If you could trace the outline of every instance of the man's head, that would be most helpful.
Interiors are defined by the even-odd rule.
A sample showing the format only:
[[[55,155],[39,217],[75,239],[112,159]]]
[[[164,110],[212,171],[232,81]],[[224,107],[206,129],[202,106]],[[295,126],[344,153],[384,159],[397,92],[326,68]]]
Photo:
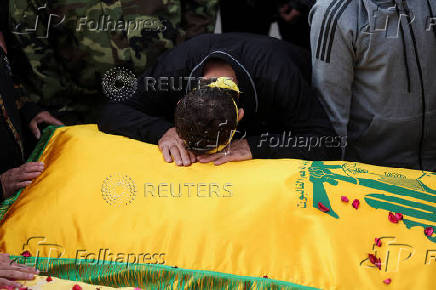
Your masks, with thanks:
[[[175,127],[179,137],[185,141],[187,149],[197,154],[213,153],[222,150],[225,146],[229,144],[235,132],[238,122],[243,116],[243,109],[238,109],[237,103],[239,96],[239,91],[235,83],[226,78],[202,80],[198,89],[195,89],[186,95],[177,105],[175,113]]]

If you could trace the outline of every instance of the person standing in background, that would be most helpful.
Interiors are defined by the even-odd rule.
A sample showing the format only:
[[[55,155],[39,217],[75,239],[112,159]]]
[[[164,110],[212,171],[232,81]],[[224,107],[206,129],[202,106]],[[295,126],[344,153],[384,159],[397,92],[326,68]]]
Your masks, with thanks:
[[[60,121],[54,118],[49,112],[44,110],[24,97],[23,90],[14,84],[8,59],[6,55],[7,46],[4,40],[2,32],[5,26],[4,19],[4,15],[0,15],[0,124],[0,202],[10,197],[18,190],[30,184],[34,178],[40,175],[44,167],[43,164],[36,162],[25,162],[36,140],[41,137],[41,132],[39,126],[42,123],[57,125],[63,125]],[[0,9],[0,13],[5,12]]]
[[[436,171],[436,83],[434,79],[436,72],[436,0],[394,0],[388,1],[366,0],[351,1],[341,0],[319,0],[312,9],[310,17],[312,21],[311,36],[313,71],[313,85],[318,88],[323,97],[322,101],[338,134],[348,138],[347,146],[344,152],[344,159],[378,165]]]
[[[309,50],[310,48],[310,29],[308,21],[308,15],[311,8],[316,0],[276,0],[272,1],[250,0],[233,1],[231,0],[220,0],[220,12],[223,32],[246,32],[265,35],[268,35],[272,23],[277,21],[280,34],[282,39]],[[240,15],[244,15],[243,19]]]
[[[123,66],[138,74],[153,65],[159,55],[179,43],[201,33],[213,32],[215,24],[217,0],[165,1],[161,0],[139,1],[130,0],[114,1],[82,1],[68,0],[42,1],[16,0],[18,1],[3,1],[1,9],[9,9],[9,32],[6,38],[11,49],[10,57],[15,73],[23,79],[23,84],[34,100],[53,111],[68,124],[95,122],[97,113],[100,107],[106,100],[102,92],[101,83],[105,73],[116,66]]]

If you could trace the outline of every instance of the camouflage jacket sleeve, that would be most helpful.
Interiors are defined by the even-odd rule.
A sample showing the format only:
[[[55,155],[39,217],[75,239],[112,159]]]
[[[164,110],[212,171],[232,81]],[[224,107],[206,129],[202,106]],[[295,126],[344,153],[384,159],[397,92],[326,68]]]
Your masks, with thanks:
[[[213,33],[215,28],[218,0],[182,0],[182,27],[186,32],[186,38],[188,39],[200,34],[205,33]]]

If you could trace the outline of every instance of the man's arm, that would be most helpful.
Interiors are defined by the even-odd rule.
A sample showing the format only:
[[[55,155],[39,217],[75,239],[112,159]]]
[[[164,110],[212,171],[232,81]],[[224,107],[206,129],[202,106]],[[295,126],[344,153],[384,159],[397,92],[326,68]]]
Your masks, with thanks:
[[[174,161],[178,166],[188,166],[196,161],[193,153],[187,151],[184,143],[177,134],[175,130],[173,121],[174,109],[182,91],[155,91],[152,89],[145,91],[144,81],[145,77],[141,77],[138,82],[138,88],[140,88],[136,94],[123,103],[111,103],[105,106],[102,112],[100,120],[98,124],[100,130],[106,133],[120,135],[153,144],[158,144],[161,151],[166,162],[170,162]],[[150,77],[154,80],[159,79],[156,77]]]
[[[286,80],[265,84],[263,95],[270,95],[271,101],[267,116],[262,117],[268,128],[260,134],[232,141],[230,145],[222,151],[210,155],[206,154],[197,157],[198,161],[204,163],[213,162],[216,166],[229,162],[240,161],[252,159],[269,159],[290,158],[310,160],[336,160],[340,159],[341,148],[346,140],[341,139],[336,133],[319,101],[319,95],[316,89],[311,88],[304,79],[295,65],[290,64],[287,68],[294,71],[282,72],[287,76]]]
[[[218,6],[218,0],[181,0],[182,8],[182,27],[186,32],[186,38],[189,39],[200,34],[205,33],[214,33],[217,12]]]
[[[148,143],[157,144],[159,140],[170,128],[174,127],[173,119],[167,116],[173,116],[174,109],[177,101],[177,93],[182,94],[182,91],[175,92],[170,90],[169,86],[165,87],[159,86],[160,81],[162,77],[166,79],[176,74],[157,71],[151,68],[137,79],[137,88],[135,93],[123,102],[114,102],[110,101],[103,109],[98,124],[100,130],[106,133],[120,135]]]
[[[152,116],[144,112],[144,104],[137,96],[135,99],[131,100],[127,103],[110,103],[105,106],[102,111],[100,120],[98,124],[100,130],[109,134],[121,135],[130,138],[153,144],[158,144],[159,139],[171,128],[174,127],[174,124],[162,117],[156,116]]]
[[[340,153],[345,141],[339,136],[335,132],[328,117],[319,101],[319,95],[316,89],[311,88],[302,78],[299,74],[295,74],[292,78],[293,91],[287,93],[287,91],[280,89],[283,93],[278,96],[279,101],[274,105],[276,118],[270,121],[271,124],[278,124],[273,127],[282,127],[284,130],[277,134],[277,129],[272,132],[265,132],[257,136],[249,136],[247,139],[253,158],[258,159],[270,158],[274,159],[283,158],[291,158],[309,160],[337,160],[341,158]]]
[[[311,40],[313,72],[313,86],[319,89],[322,95],[321,102],[324,106],[336,132],[341,136],[348,136],[347,128],[349,121],[352,96],[352,85],[354,77],[354,69],[355,55],[353,47],[353,38],[356,32],[346,28],[340,18],[329,18],[334,15],[335,7],[334,5],[335,1],[319,0],[315,5],[311,12]]]

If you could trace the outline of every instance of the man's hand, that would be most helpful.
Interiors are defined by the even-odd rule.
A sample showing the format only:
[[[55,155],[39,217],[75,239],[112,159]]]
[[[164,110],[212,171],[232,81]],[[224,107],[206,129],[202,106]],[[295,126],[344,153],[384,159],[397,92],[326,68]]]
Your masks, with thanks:
[[[190,166],[191,164],[196,162],[196,156],[191,152],[187,150],[183,141],[178,135],[175,128],[170,128],[162,137],[158,142],[159,148],[163,155],[165,161],[169,163],[173,161],[179,166]]]
[[[41,133],[38,127],[38,124],[42,123],[46,123],[52,125],[63,125],[63,123],[57,119],[52,116],[48,111],[43,111],[39,113],[30,121],[29,126],[32,132],[37,139],[39,139],[41,135]]]
[[[19,283],[14,280],[33,280],[35,275],[39,274],[38,270],[12,261],[7,254],[0,254],[0,288],[5,288],[7,287],[18,288],[23,286]]]
[[[11,169],[0,175],[1,186],[3,187],[3,198],[5,199],[9,197],[13,194],[18,190],[27,186],[31,184],[33,179],[39,176],[42,172],[44,168],[44,164],[40,162],[29,162],[19,166],[21,167]]]
[[[223,164],[227,162],[240,161],[249,160],[253,158],[251,152],[249,145],[246,139],[243,139],[234,141],[225,149],[223,151],[212,154],[207,154],[196,157],[199,162],[204,163],[214,162],[215,165],[219,165]]]

